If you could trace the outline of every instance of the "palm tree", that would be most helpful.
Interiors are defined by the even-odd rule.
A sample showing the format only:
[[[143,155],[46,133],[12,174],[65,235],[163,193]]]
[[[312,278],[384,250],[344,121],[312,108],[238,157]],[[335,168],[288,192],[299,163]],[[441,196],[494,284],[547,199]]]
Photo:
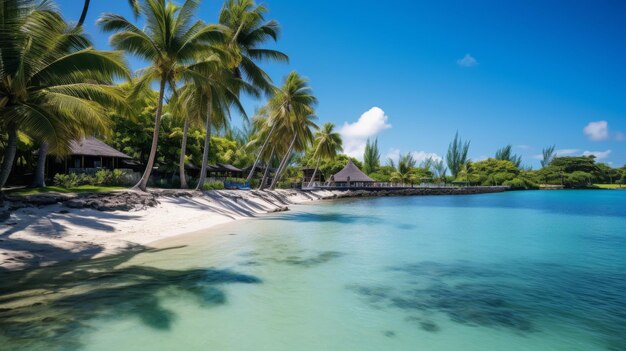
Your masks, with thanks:
[[[336,156],[338,152],[342,151],[342,140],[340,134],[334,131],[335,124],[327,122],[322,127],[315,135],[315,138],[313,143],[314,147],[313,157],[316,158],[316,165],[308,187],[311,187],[316,174],[319,168],[320,162],[323,159],[332,159]]]
[[[211,127],[221,128],[225,127],[230,116],[230,108],[233,107],[237,109],[242,116],[246,116],[245,111],[238,98],[238,92],[242,89],[251,90],[251,87],[233,76],[231,67],[218,55],[212,55],[207,62],[212,65],[204,65],[202,70],[197,72],[197,76],[202,78],[195,78],[193,84],[195,87],[195,98],[189,105],[196,109],[205,117],[205,135],[201,170],[199,180],[196,189],[201,190],[206,180],[206,173],[208,166],[208,161],[211,131]]]
[[[100,51],[92,49],[80,29],[70,28],[63,20],[59,13],[46,2],[36,4],[32,1],[7,0],[0,3],[2,18],[0,22],[0,61],[0,126],[8,132],[9,138],[0,172],[0,188],[4,186],[11,170],[16,150],[18,130],[37,140],[47,144],[53,152],[61,155],[68,151],[70,142],[88,133],[105,130],[106,120],[106,105],[124,106],[124,100],[120,91],[111,85],[113,79],[129,77],[120,52]]]
[[[222,7],[219,17],[219,23],[231,31],[230,45],[240,53],[240,63],[233,70],[235,77],[243,79],[268,94],[274,93],[270,77],[255,63],[262,60],[271,61],[288,62],[288,56],[281,52],[274,50],[259,47],[270,39],[276,42],[281,28],[276,20],[265,21],[265,13],[269,10],[263,5],[256,5],[253,0],[227,0]]]
[[[49,146],[46,142],[42,142],[39,149],[35,174],[34,182],[29,187],[45,187],[45,165],[49,148]],[[75,27],[75,29],[82,28],[85,19],[89,8],[90,0],[85,0],[80,18]],[[129,0],[129,4],[133,10],[136,17],[139,13],[139,5],[138,0]]]
[[[175,91],[178,79],[199,79],[196,68],[205,64],[197,59],[207,48],[207,43],[224,40],[224,34],[221,26],[207,25],[200,21],[192,22],[193,14],[198,5],[198,0],[186,0],[180,7],[169,1],[161,0],[147,0],[140,10],[145,18],[146,25],[143,30],[139,28],[122,16],[111,14],[104,14],[98,21],[104,30],[115,32],[110,39],[111,46],[135,55],[151,63],[151,65],[141,70],[135,86],[135,92],[144,89],[148,89],[152,81],[159,81],[158,105],[156,109],[152,144],[145,170],[139,182],[135,187],[145,191],[155,160],[158,143],[158,136],[166,86]]]
[[[281,161],[270,186],[270,190],[274,190],[281,178],[283,173],[286,169],[293,154],[293,151],[304,151],[312,141],[314,137],[313,136],[312,130],[318,128],[316,124],[312,121],[316,118],[313,114],[303,115],[299,115],[295,113],[290,113],[290,119],[284,126],[285,131],[280,134],[286,136],[291,135],[291,139],[288,148]]]
[[[268,116],[266,125],[267,129],[267,134],[254,162],[246,181],[250,181],[264,151],[276,130],[290,125],[295,116],[301,119],[304,116],[312,115],[314,111],[314,106],[318,100],[313,96],[307,80],[294,71],[284,78],[284,85],[280,88],[273,88],[274,94],[266,107]]]
[[[413,184],[416,180],[416,176],[413,171],[413,169],[416,165],[416,161],[410,153],[406,153],[408,154],[400,155],[397,165],[391,158],[389,161],[390,166],[396,169],[391,175],[390,179],[394,182],[408,183]]]

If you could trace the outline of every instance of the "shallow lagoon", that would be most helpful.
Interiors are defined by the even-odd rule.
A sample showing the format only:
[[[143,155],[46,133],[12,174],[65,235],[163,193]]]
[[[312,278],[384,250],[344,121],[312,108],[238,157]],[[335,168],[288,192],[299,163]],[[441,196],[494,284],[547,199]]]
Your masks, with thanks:
[[[332,201],[293,207],[294,211],[231,224],[161,242],[158,249],[81,263],[0,276],[0,350],[447,350],[626,350],[626,191],[535,191],[465,196],[401,197]]]

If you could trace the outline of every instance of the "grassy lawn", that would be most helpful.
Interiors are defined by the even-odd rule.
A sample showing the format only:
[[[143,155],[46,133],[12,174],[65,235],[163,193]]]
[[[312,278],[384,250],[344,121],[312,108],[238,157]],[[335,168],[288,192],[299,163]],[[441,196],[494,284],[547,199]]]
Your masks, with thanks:
[[[52,192],[65,193],[97,193],[106,192],[125,189],[127,189],[123,187],[113,186],[101,186],[85,185],[71,188],[64,188],[56,186],[49,186],[42,188],[25,188],[6,191],[10,194],[21,195],[30,195],[46,193]]]
[[[594,184],[594,186],[605,189],[626,189],[626,186],[621,184]]]

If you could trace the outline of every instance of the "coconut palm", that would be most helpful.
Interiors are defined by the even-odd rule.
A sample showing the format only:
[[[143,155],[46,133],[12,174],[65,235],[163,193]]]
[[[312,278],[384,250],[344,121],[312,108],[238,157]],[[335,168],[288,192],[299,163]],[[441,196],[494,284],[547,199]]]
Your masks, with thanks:
[[[49,146],[46,142],[42,142],[39,149],[36,168],[34,181],[31,185],[31,187],[45,187],[45,164],[49,148]],[[90,0],[85,0],[80,18],[75,27],[77,29],[82,27],[87,14],[89,8]],[[129,4],[133,10],[136,17],[139,13],[139,4],[138,0],[129,0]]]
[[[280,163],[270,186],[270,190],[274,190],[281,178],[289,163],[294,151],[304,151],[310,145],[314,138],[312,130],[317,129],[317,125],[313,122],[316,117],[312,114],[303,115],[299,115],[295,113],[291,113],[288,122],[283,124],[284,131],[279,135],[287,136],[291,135],[289,146]]]
[[[452,175],[455,180],[468,159],[468,153],[470,145],[470,141],[464,142],[461,140],[457,132],[455,135],[454,139],[450,144],[447,152],[446,159],[447,165]]]
[[[220,12],[219,23],[231,31],[230,45],[240,53],[240,62],[233,70],[235,77],[243,79],[253,86],[262,90],[268,94],[274,93],[270,77],[255,63],[259,61],[271,61],[288,62],[288,56],[281,52],[274,50],[259,47],[270,39],[276,41],[280,31],[280,26],[276,20],[265,21],[265,13],[269,10],[263,5],[256,5],[253,0],[226,0]]]
[[[79,29],[71,28],[65,23],[59,13],[47,2],[38,3],[22,0],[7,0],[0,2],[1,21],[0,25],[0,126],[7,131],[9,138],[0,172],[0,187],[4,186],[9,175],[15,155],[18,130],[37,140],[48,144],[53,153],[62,154],[68,150],[70,142],[88,133],[104,130],[106,120],[105,105],[123,106],[124,101],[119,90],[111,86],[113,79],[129,76],[120,52],[94,50]]]
[[[250,181],[264,151],[277,129],[288,127],[296,115],[299,119],[313,114],[314,106],[318,100],[314,97],[306,79],[302,77],[293,70],[285,79],[282,87],[273,89],[274,94],[268,102],[266,108],[268,116],[266,125],[267,129],[267,133],[264,141],[258,152],[257,156],[248,176],[246,181]]]
[[[208,43],[222,41],[225,37],[221,26],[207,25],[200,21],[192,22],[193,14],[198,5],[198,0],[186,0],[181,7],[164,0],[146,0],[140,11],[146,22],[145,29],[141,29],[122,16],[111,14],[105,14],[97,21],[105,31],[117,32],[110,37],[110,44],[115,48],[124,50],[151,63],[151,65],[139,71],[139,77],[135,83],[135,91],[148,88],[153,81],[159,81],[158,105],[156,109],[152,144],[145,170],[139,182],[135,187],[145,191],[154,163],[158,142],[158,136],[165,92],[167,86],[175,90],[178,79],[199,79],[197,68],[206,64],[203,60],[198,60],[200,54],[206,51]]]
[[[394,182],[408,183],[413,184],[416,180],[416,176],[413,171],[416,165],[416,161],[410,153],[406,153],[408,154],[400,155],[397,165],[391,158],[388,164],[396,170],[391,174],[390,180]]]
[[[316,159],[316,165],[312,176],[308,186],[311,187],[316,174],[319,168],[320,163],[322,159],[332,159],[336,156],[338,152],[342,151],[342,140],[340,134],[334,131],[335,124],[327,122],[322,127],[315,135],[315,138],[313,143],[314,147],[313,157]]]
[[[193,84],[195,88],[194,98],[189,103],[190,107],[205,116],[205,135],[201,170],[199,179],[196,190],[202,189],[206,178],[206,173],[208,166],[208,161],[211,131],[212,127],[221,128],[225,128],[230,118],[230,108],[233,107],[238,110],[241,115],[245,117],[245,111],[238,98],[238,92],[243,89],[250,91],[251,87],[235,77],[232,73],[232,66],[228,66],[228,59],[220,58],[219,55],[212,55],[210,59],[211,65],[204,65],[203,70],[197,72],[197,77],[203,77],[194,79]]]

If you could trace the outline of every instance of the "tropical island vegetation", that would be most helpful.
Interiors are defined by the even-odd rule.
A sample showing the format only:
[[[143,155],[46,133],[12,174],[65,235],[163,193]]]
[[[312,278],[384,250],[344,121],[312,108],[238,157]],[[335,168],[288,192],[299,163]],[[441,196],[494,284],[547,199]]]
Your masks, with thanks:
[[[626,166],[619,168],[596,162],[593,156],[558,156],[554,145],[544,149],[541,169],[535,170],[524,166],[521,156],[513,154],[511,144],[498,149],[490,159],[474,161],[469,158],[470,142],[462,140],[457,133],[449,146],[445,159],[430,158],[418,163],[410,152],[382,163],[377,140],[368,140],[362,161],[342,155],[342,140],[332,123],[319,124],[315,112],[317,101],[307,79],[295,71],[287,74],[282,82],[276,85],[258,64],[265,61],[288,62],[288,54],[265,47],[268,42],[278,40],[281,28],[276,20],[265,20],[268,9],[249,0],[227,0],[220,11],[217,24],[194,20],[198,0],[188,0],[179,4],[163,0],[130,1],[129,5],[146,25],[140,29],[135,20],[111,13],[103,14],[97,21],[102,30],[109,32],[112,51],[94,49],[82,27],[90,1],[86,1],[81,18],[75,25],[63,18],[51,1],[2,1],[0,93],[0,146],[1,152],[0,187],[25,185],[34,188],[43,188],[50,183],[65,189],[87,186],[131,186],[144,191],[149,187],[211,189],[223,188],[225,182],[235,182],[262,189],[312,185],[314,179],[329,179],[351,161],[375,181],[414,185],[424,183],[464,185],[502,185],[517,189],[534,189],[546,184],[579,189],[605,183],[607,188],[617,188],[626,183]],[[64,159],[70,153],[73,143],[88,137],[96,137],[133,160],[132,167],[95,167],[92,172],[58,172],[53,175],[46,171],[46,163]],[[266,104],[248,117],[239,99],[246,94],[255,97],[267,97]],[[207,175],[215,164],[229,165],[241,171],[238,177],[212,177]],[[139,57],[147,66],[132,73],[126,61],[129,56]],[[312,169],[312,176],[305,180],[303,169]]]

